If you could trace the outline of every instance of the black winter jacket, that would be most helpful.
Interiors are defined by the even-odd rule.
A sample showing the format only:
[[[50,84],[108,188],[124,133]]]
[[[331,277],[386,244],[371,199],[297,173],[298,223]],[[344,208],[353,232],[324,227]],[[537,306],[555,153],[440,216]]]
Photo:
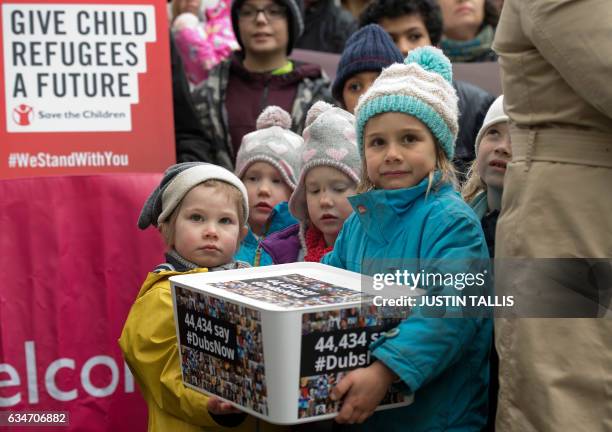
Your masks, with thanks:
[[[334,0],[318,0],[315,4],[311,5],[305,12],[305,27],[304,32],[297,42],[295,48],[341,54],[343,50],[345,43],[349,36],[358,29],[358,24],[350,12],[341,7],[335,5]]]
[[[182,61],[176,48],[173,36],[170,34],[170,42],[172,83],[175,138],[176,157],[178,162],[192,161],[213,162],[213,157],[211,146],[207,143],[191,97],[190,91]]]

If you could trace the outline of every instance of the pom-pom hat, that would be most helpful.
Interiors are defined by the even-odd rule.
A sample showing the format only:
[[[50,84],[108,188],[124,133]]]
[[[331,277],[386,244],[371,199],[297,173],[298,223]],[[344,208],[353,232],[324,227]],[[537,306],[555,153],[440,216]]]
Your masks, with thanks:
[[[332,94],[335,100],[344,102],[342,93],[345,84],[348,79],[359,73],[371,71],[380,72],[383,68],[395,63],[401,63],[403,60],[403,56],[389,35],[383,28],[376,24],[369,24],[351,35],[346,43],[338,64],[336,77],[332,87]]]
[[[299,158],[303,144],[303,138],[290,130],[291,124],[291,116],[279,106],[269,106],[261,113],[256,122],[257,130],[244,136],[236,158],[236,166],[235,173],[241,179],[249,167],[256,162],[267,162],[278,170],[286,184],[294,190],[299,172]]]
[[[197,162],[186,162],[170,166],[165,172],[159,186],[148,197],[144,205],[138,220],[139,229],[145,229],[150,225],[157,226],[167,220],[187,193],[194,187],[208,180],[216,180],[225,182],[235,187],[241,192],[244,212],[244,220],[248,221],[248,197],[246,189],[242,181],[231,172],[219,166],[207,163]]]
[[[384,70],[365,94],[361,96],[355,111],[357,122],[357,137],[360,153],[363,154],[363,135],[365,126],[370,117],[389,112],[399,112],[415,117],[427,126],[445,153],[449,160],[453,159],[455,142],[458,132],[458,99],[452,83],[452,66],[447,57],[437,48],[426,46],[411,51],[403,64],[394,64]]]
[[[304,139],[304,146],[301,157],[300,177],[296,188],[289,202],[289,210],[294,217],[303,222],[307,220],[307,210],[305,188],[305,178],[309,170],[318,166],[327,166],[335,168],[347,175],[355,184],[359,183],[361,172],[361,163],[356,144],[355,127],[355,119],[353,115],[346,111],[323,101],[319,101],[313,105],[307,114],[303,135]]]

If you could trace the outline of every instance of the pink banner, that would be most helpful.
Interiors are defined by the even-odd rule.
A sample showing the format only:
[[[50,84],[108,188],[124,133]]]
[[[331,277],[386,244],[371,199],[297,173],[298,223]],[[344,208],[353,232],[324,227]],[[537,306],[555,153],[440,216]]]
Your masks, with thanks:
[[[0,180],[0,267],[3,277],[0,292],[0,411],[63,411],[69,413],[69,427],[45,428],[50,431],[146,431],[146,408],[134,381],[122,358],[117,343],[125,318],[147,272],[163,260],[163,244],[155,230],[139,231],[135,224],[144,200],[160,179],[160,174],[119,174],[107,175]],[[7,430],[24,430],[20,426]]]

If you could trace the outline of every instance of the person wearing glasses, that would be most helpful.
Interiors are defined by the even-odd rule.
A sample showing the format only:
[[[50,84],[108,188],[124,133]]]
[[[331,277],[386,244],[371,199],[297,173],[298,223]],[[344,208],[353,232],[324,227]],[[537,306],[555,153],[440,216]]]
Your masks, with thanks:
[[[293,131],[301,135],[308,108],[318,100],[331,101],[330,82],[319,65],[303,63],[288,58],[296,41],[304,30],[303,7],[301,0],[235,0],[231,8],[232,26],[241,50],[211,70],[208,78],[194,89],[193,97],[207,141],[213,149],[215,162],[231,170],[235,169],[235,158],[244,135],[255,130],[257,116],[269,105],[277,105],[291,114]]]

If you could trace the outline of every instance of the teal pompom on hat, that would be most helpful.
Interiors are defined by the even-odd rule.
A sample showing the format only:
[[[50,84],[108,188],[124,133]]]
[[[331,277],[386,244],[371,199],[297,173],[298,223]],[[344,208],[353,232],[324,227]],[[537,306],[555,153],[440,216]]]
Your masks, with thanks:
[[[416,49],[409,52],[408,55],[404,61],[405,64],[416,63],[420,65],[426,71],[438,73],[440,75],[452,84],[452,65],[450,61],[442,52],[442,51],[436,48],[427,46],[420,49]]]
[[[455,141],[458,133],[458,99],[452,83],[452,65],[442,51],[434,47],[426,46],[411,51],[402,64],[394,64],[384,70],[360,99],[355,110],[357,137],[360,154],[363,155],[363,134],[367,121],[374,116],[389,112],[399,112],[415,117],[427,126],[448,158],[452,160],[454,156]]]

